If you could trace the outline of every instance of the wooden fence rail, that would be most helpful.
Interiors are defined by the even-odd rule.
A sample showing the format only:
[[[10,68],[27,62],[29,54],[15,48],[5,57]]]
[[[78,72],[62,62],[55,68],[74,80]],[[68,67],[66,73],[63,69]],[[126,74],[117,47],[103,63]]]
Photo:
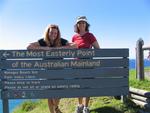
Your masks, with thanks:
[[[130,96],[132,101],[138,105],[139,105],[145,108],[149,108],[150,110],[150,92],[148,91],[143,90],[130,87],[129,92],[130,90]]]
[[[136,44],[136,76],[138,80],[144,80],[145,76],[144,75],[144,51],[146,50],[150,50],[150,47],[143,47],[144,43],[145,42],[141,39],[139,39]]]

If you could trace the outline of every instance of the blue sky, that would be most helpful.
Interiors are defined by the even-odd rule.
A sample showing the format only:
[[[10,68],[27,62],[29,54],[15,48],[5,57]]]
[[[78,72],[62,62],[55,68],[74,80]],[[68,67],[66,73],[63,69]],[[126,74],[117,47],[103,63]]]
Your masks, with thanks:
[[[150,45],[150,0],[0,0],[0,49],[26,49],[26,47],[30,42],[34,42],[43,36],[43,31],[44,33],[45,27],[49,24],[58,24],[60,28],[62,37],[68,39],[71,43],[71,39],[74,33],[73,27],[77,16],[83,15],[87,16],[88,20],[90,24],[90,31],[96,36],[101,48],[130,48],[130,58],[135,58],[135,51],[136,41],[141,37],[144,41],[144,45]]]

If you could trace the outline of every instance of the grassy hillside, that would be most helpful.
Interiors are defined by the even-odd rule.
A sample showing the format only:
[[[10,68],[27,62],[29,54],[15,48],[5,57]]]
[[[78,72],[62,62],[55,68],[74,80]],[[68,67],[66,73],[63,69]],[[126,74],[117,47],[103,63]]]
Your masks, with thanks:
[[[138,113],[138,110],[141,109],[139,106],[137,106],[129,100],[128,99],[128,103],[124,104],[119,100],[117,100],[112,97],[92,97],[90,101],[90,109],[91,113]],[[47,103],[47,99],[41,99],[43,100],[39,100],[32,102],[34,101],[29,100],[23,103],[15,109],[13,113],[50,113],[48,107]],[[136,80],[135,71],[136,70],[130,70],[129,83],[129,85],[136,88],[148,90],[150,91],[150,81],[147,80],[141,81]],[[77,99],[78,98],[71,98],[67,99],[61,99],[60,104],[61,111],[64,113],[74,113],[75,107],[76,107]]]
[[[112,97],[97,97],[99,98],[93,97],[90,101],[90,109],[91,113],[137,113],[137,112],[139,109],[139,107],[134,105],[134,104],[129,102],[128,104],[124,104],[119,100],[117,100]],[[47,102],[47,100],[45,99],[37,101],[34,102],[32,101],[27,101],[22,104],[16,108],[14,112],[12,113],[50,113],[48,109]],[[77,100],[76,98],[73,98],[69,99],[61,99],[60,104],[61,111],[64,113],[74,113],[75,108],[76,106]]]

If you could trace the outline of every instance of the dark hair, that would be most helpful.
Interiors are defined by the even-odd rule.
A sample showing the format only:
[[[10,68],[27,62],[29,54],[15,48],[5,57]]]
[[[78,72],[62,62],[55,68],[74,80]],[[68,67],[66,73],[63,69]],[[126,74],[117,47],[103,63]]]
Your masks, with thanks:
[[[74,32],[79,33],[79,30],[77,25],[78,23],[74,25]],[[90,25],[90,24],[86,22],[86,26],[85,31],[87,31],[88,33]]]

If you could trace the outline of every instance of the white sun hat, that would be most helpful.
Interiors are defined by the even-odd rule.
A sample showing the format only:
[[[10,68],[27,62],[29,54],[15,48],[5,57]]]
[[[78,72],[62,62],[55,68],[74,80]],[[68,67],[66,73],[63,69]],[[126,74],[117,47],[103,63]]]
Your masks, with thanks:
[[[86,16],[81,16],[77,17],[77,19],[76,24],[81,21],[83,21],[87,23],[88,23],[87,20]]]

